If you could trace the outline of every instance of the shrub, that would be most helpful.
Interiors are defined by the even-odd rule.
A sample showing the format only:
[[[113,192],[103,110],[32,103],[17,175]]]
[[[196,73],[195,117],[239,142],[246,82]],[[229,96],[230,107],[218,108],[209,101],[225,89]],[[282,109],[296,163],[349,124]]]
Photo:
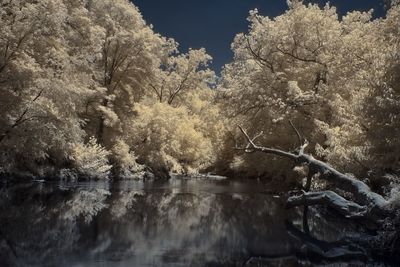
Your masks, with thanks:
[[[137,163],[137,158],[133,151],[131,151],[128,145],[122,140],[118,139],[115,143],[111,150],[111,157],[114,164],[115,171],[114,169],[115,174],[120,178],[128,179],[133,178],[135,179],[142,178],[144,174],[144,166]]]
[[[109,163],[108,158],[110,152],[103,148],[101,145],[97,144],[97,140],[94,138],[92,136],[87,144],[77,143],[73,145],[71,153],[70,158],[73,162],[74,166],[80,175],[86,178],[108,179],[110,172],[112,167]]]
[[[131,121],[130,130],[130,134],[126,135],[130,144],[140,156],[143,161],[151,167],[158,170],[165,170],[180,173],[184,173],[193,172],[207,167],[213,160],[213,147],[210,138],[207,138],[202,127],[203,123],[199,116],[189,113],[188,109],[184,107],[173,107],[165,103],[157,103],[151,105],[141,104],[137,104],[136,109],[138,116]]]

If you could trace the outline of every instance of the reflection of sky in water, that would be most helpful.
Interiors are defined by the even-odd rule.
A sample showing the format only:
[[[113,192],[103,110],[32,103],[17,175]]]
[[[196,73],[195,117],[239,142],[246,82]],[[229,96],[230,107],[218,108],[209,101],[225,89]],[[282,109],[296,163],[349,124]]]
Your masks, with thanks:
[[[299,210],[285,210],[282,199],[267,194],[267,188],[262,184],[255,181],[238,182],[225,180],[211,181],[202,179],[192,180],[174,179],[166,182],[156,181],[152,182],[126,181],[115,183],[107,182],[63,183],[19,186],[1,189],[1,207],[0,218],[3,228],[2,232],[13,248],[21,265],[40,266],[202,266],[206,265],[215,266],[241,266],[251,255],[278,256],[290,255],[295,246],[286,231],[285,220],[289,219],[301,228],[301,218]],[[322,218],[315,217],[311,223],[311,230],[329,239],[338,238],[344,230],[340,223],[327,226]],[[0,261],[13,262],[13,256],[6,257],[7,245],[0,255]]]

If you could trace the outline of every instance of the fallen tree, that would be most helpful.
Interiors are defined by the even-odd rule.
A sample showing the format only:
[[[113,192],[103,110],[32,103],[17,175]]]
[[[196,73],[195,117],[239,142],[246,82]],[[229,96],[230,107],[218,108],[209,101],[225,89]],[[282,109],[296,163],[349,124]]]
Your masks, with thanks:
[[[247,133],[240,125],[238,127],[245,137],[247,141],[247,145],[242,148],[236,147],[236,149],[248,153],[252,153],[259,152],[284,157],[293,161],[297,165],[307,165],[308,169],[307,182],[305,187],[305,191],[302,190],[300,195],[291,196],[287,199],[287,207],[301,206],[324,205],[328,206],[334,209],[344,216],[350,218],[364,218],[376,221],[388,214],[389,210],[388,202],[380,195],[374,192],[363,182],[338,171],[326,163],[314,158],[313,156],[304,152],[309,143],[306,139],[302,137],[291,121],[290,124],[296,133],[301,146],[294,152],[289,152],[278,149],[260,146],[255,143],[256,139],[262,135],[259,134],[252,138]],[[328,181],[334,184],[336,188],[352,194],[354,200],[348,200],[337,193],[333,191],[309,192],[312,181],[314,177]]]
[[[363,217],[366,213],[368,211],[366,206],[362,206],[358,204],[348,200],[333,192],[328,190],[329,191],[313,192],[303,192],[302,195],[297,196],[293,196],[288,199],[287,206],[289,208],[291,207],[305,205],[303,206],[323,205],[327,206],[335,210],[344,216],[348,218],[356,218]]]

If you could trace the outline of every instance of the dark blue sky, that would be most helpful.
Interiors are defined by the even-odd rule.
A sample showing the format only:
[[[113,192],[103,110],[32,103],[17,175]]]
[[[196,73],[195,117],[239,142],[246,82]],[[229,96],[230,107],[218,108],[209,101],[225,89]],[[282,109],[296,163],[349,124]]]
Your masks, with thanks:
[[[196,48],[205,47],[210,55],[213,57],[213,67],[215,71],[219,73],[221,67],[225,64],[232,60],[233,55],[230,49],[230,45],[235,35],[240,32],[246,32],[248,27],[247,17],[249,10],[257,8],[261,14],[273,17],[283,13],[287,9],[286,0],[131,0],[140,10],[144,18],[148,23],[153,24],[155,31],[165,36],[174,38],[180,44],[179,48],[181,52],[186,52],[189,47]],[[365,11],[374,8],[376,17],[384,15],[383,6],[383,0],[331,0],[330,3],[338,8],[339,14],[344,14],[348,11],[353,10],[361,10]],[[328,1],[317,0],[306,2],[318,2],[322,5]]]

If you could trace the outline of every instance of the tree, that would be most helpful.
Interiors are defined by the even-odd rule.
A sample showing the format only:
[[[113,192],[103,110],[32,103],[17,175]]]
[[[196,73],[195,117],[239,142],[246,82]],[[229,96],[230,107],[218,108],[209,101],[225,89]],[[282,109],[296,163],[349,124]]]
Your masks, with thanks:
[[[400,114],[400,60],[399,56],[400,46],[400,33],[398,25],[400,24],[400,6],[393,6],[388,12],[386,19],[381,22],[380,31],[385,43],[385,52],[386,60],[383,77],[381,81],[376,82],[374,88],[366,99],[365,110],[368,116],[366,116],[367,126],[367,134],[368,138],[371,142],[370,152],[376,167],[383,169],[388,172],[395,172],[400,170],[400,138],[400,126],[399,122]]]
[[[145,93],[145,85],[147,80],[154,75],[160,63],[160,58],[168,54],[176,48],[173,40],[168,40],[154,33],[150,26],[146,24],[137,8],[125,0],[117,1],[94,1],[89,3],[87,7],[88,12],[87,16],[91,21],[92,32],[96,35],[89,44],[88,50],[92,53],[86,57],[90,62],[87,69],[94,76],[94,81],[98,94],[87,101],[87,111],[84,116],[88,122],[87,131],[96,137],[100,143],[110,148],[114,139],[123,132],[125,118],[132,115],[132,105],[141,100]]]
[[[40,1],[1,1],[0,25],[3,31],[0,37],[0,71],[1,95],[0,142],[2,171],[25,169],[31,173],[43,175],[51,169],[74,168],[86,176],[106,177],[110,172],[109,163],[113,164],[112,174],[127,177],[136,177],[135,172],[141,173],[142,167],[136,164],[136,155],[129,135],[134,135],[131,126],[137,115],[138,109],[153,104],[156,96],[159,102],[165,103],[171,107],[166,109],[172,117],[183,115],[188,120],[193,119],[196,126],[188,136],[192,135],[206,139],[200,141],[200,146],[222,136],[216,129],[218,124],[216,120],[206,120],[206,116],[219,114],[216,106],[211,105],[215,95],[209,90],[214,82],[214,74],[207,66],[211,58],[203,49],[191,50],[186,54],[179,54],[174,40],[165,38],[155,33],[143,19],[138,9],[127,0],[107,1],[52,0]],[[189,155],[187,168],[202,166],[211,153],[204,147],[204,155],[195,151]],[[176,140],[178,148],[189,139],[183,137]],[[153,117],[146,117],[149,121],[137,121],[143,124],[152,123]],[[101,157],[96,159],[96,151],[102,150]],[[178,161],[184,161],[183,157],[174,155]],[[146,151],[142,153],[141,157],[146,159]]]
[[[220,88],[220,96],[225,106],[226,114],[237,123],[241,123],[253,133],[264,131],[263,143],[291,150],[292,133],[288,131],[285,123],[289,118],[314,141],[310,146],[311,151],[318,154],[321,158],[344,171],[359,173],[367,170],[366,166],[371,160],[371,156],[368,152],[371,144],[367,137],[364,111],[365,99],[383,79],[387,65],[385,37],[381,35],[382,20],[371,21],[371,12],[351,12],[339,20],[336,9],[328,5],[322,8],[315,4],[306,5],[299,1],[292,1],[284,14],[273,19],[259,15],[257,10],[251,11],[249,17],[250,25],[248,34],[238,34],[232,45],[235,56],[234,61],[225,67]],[[252,175],[259,175],[268,172],[276,173],[290,165],[272,164],[268,160],[261,162],[259,158],[249,156],[242,162],[242,166],[247,166],[247,170],[255,170]]]
[[[400,4],[400,1],[398,0],[385,0],[384,3],[386,9],[388,10],[392,7],[396,7],[395,6]]]
[[[185,106],[177,107],[173,107],[167,103],[155,103],[148,101],[136,105],[135,110],[138,115],[130,120],[130,131],[126,134],[126,138],[125,142],[136,151],[140,158],[147,166],[151,167],[154,171],[167,173],[171,171],[175,173],[195,173],[208,167],[215,161],[216,153],[213,144],[218,144],[222,138],[217,140],[213,139],[219,137],[216,132],[224,129],[207,128],[203,117],[193,113]]]
[[[39,165],[44,162],[51,160],[54,165],[58,165],[68,149],[69,143],[79,141],[84,134],[80,127],[81,123],[76,111],[82,102],[82,98],[90,92],[78,83],[79,79],[84,79],[79,73],[75,72],[74,66],[69,63],[75,59],[68,53],[67,42],[64,38],[68,30],[64,27],[67,14],[63,1],[3,1],[0,13],[0,23],[2,30],[0,38],[0,52],[2,56],[0,60],[0,108],[1,112],[0,123],[0,160],[3,171],[8,171],[14,169],[27,170],[33,173],[41,172]]]
[[[200,90],[209,89],[209,85],[214,83],[215,77],[214,72],[207,68],[211,57],[206,53],[205,49],[201,49],[197,50],[191,50],[186,54],[179,54],[176,56],[170,56],[165,59],[155,76],[155,81],[149,83],[151,91],[160,103],[167,102],[169,105],[178,106],[184,101],[186,95],[193,91]]]

